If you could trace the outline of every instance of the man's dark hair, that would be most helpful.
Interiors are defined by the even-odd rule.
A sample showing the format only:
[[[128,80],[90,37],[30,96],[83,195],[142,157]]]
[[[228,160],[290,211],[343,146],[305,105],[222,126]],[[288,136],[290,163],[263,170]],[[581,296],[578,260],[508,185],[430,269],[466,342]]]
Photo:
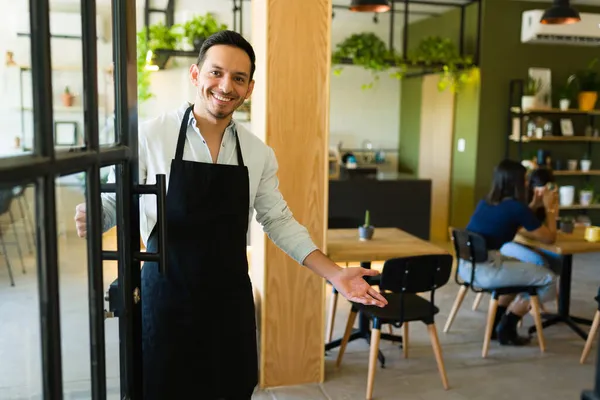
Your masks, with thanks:
[[[492,204],[497,204],[506,199],[512,199],[526,203],[525,177],[527,170],[522,164],[516,161],[508,160],[504,160],[498,164],[494,171],[492,188],[487,197],[488,202]]]
[[[255,54],[252,45],[240,34],[234,31],[228,30],[222,30],[208,37],[202,44],[196,64],[200,67],[205,60],[207,51],[212,47],[216,45],[226,45],[239,48],[246,52],[250,59],[251,64],[250,78],[252,81],[255,70]]]

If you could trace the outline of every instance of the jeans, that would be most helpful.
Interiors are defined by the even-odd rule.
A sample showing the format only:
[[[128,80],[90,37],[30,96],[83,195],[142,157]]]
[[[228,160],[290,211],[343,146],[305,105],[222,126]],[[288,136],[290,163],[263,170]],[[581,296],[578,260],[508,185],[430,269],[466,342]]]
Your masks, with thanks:
[[[562,268],[562,261],[559,255],[542,249],[533,249],[515,242],[508,242],[501,247],[500,252],[503,256],[513,258],[526,263],[529,263],[549,267],[555,274],[560,275]]]
[[[507,260],[502,257],[499,259],[494,259],[492,255],[492,259],[485,263],[481,263],[476,265],[474,282],[471,282],[471,271],[472,267],[471,262],[461,259],[458,266],[459,277],[465,282],[470,283],[477,288],[484,289],[489,289],[514,286],[538,286],[537,294],[540,302],[554,301],[556,297],[556,286],[557,275],[543,264],[536,264],[532,262],[514,261]],[[527,293],[522,293],[521,297],[525,298],[529,297]],[[535,257],[531,254],[531,258]]]

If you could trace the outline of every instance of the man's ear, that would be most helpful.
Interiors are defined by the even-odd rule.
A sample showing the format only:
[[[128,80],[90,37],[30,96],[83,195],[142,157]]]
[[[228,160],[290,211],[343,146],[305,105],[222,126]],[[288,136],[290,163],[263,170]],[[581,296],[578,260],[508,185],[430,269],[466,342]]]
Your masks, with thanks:
[[[189,69],[189,74],[191,83],[195,85],[197,85],[199,77],[200,71],[198,65],[194,64],[192,64]]]

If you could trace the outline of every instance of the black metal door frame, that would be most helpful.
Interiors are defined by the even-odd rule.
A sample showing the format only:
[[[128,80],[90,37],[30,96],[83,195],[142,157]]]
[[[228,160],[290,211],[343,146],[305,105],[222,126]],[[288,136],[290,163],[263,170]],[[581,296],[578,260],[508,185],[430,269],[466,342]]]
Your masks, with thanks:
[[[50,11],[49,0],[29,0],[31,57],[33,93],[34,143],[32,154],[23,155],[0,159],[0,184],[36,183],[35,201],[37,248],[37,267],[40,315],[43,399],[63,399],[59,293],[55,178],[79,172],[86,172],[88,230],[87,247],[90,331],[91,399],[106,399],[106,380],[104,288],[102,269],[102,261],[107,259],[118,260],[118,284],[122,310],[119,316],[121,399],[142,399],[142,375],[140,275],[141,260],[159,261],[164,272],[164,246],[159,246],[159,253],[140,253],[139,212],[139,194],[153,194],[158,196],[159,212],[159,228],[163,228],[165,185],[164,176],[159,176],[156,185],[139,185],[138,166],[138,136],[136,45],[136,17],[135,0],[112,0],[112,11],[115,105],[115,145],[99,147],[96,0],[81,0],[83,72],[84,93],[83,97],[85,146],[57,152],[54,147],[51,60]],[[102,226],[101,191],[116,191],[117,209],[117,232],[118,252],[102,252]],[[102,186],[100,180],[100,167],[116,165],[116,184]],[[160,245],[165,243],[164,230],[160,231]]]

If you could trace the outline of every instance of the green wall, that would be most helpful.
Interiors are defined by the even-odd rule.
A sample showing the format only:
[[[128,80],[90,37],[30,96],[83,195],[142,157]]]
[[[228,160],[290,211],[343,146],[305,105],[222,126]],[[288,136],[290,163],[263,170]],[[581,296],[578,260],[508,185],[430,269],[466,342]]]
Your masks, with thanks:
[[[493,0],[484,0],[483,27],[482,33],[481,86],[479,118],[479,135],[475,189],[476,198],[483,196],[488,191],[494,166],[505,156],[506,138],[509,134],[508,110],[509,104],[509,84],[512,79],[526,79],[530,67],[550,68],[552,72],[552,85],[554,89],[565,83],[568,76],[580,69],[585,68],[591,59],[600,55],[598,48],[581,46],[529,44],[522,44],[520,39],[522,11],[533,9],[541,9],[548,4],[517,1]],[[600,7],[586,7],[575,5],[580,12],[600,13]],[[570,155],[580,158],[585,148],[581,147],[581,155],[575,147]],[[558,99],[553,95],[553,102],[558,109]],[[528,145],[527,149],[536,150],[538,146]],[[510,156],[516,156],[515,147]]]
[[[551,68],[554,90],[564,82],[569,75],[586,66],[589,61],[600,54],[598,48],[561,45],[542,45],[524,44],[520,42],[522,12],[529,9],[543,8],[550,5],[545,3],[499,0],[482,0],[481,52],[479,66],[479,78],[459,93],[456,99],[454,144],[452,160],[451,205],[450,223],[454,226],[465,226],[477,201],[488,192],[494,166],[505,156],[506,138],[509,133],[508,111],[509,103],[509,84],[512,79],[525,79],[530,67]],[[400,148],[407,140],[412,156],[411,163],[418,163],[419,123],[414,121],[415,116],[420,114],[420,106],[417,114],[414,105],[404,103],[405,99],[416,98],[419,88],[408,79],[402,84],[400,138]],[[460,24],[458,9],[439,16],[414,23],[409,27],[409,49],[425,36],[436,35],[451,38],[458,43]],[[476,43],[477,5],[471,5],[466,12],[465,47],[470,54]],[[600,13],[600,7],[589,7],[577,6],[580,12]],[[568,150],[571,157],[580,158],[586,148]],[[457,152],[457,141],[462,138],[466,141],[465,152]],[[555,154],[566,151],[563,145],[555,149],[548,149]],[[598,167],[600,160],[593,157],[593,163]],[[414,119],[409,123],[403,123],[404,118]],[[404,155],[401,149],[400,155],[402,163]],[[600,154],[600,145],[595,152]],[[530,147],[534,152],[538,147]],[[513,148],[512,156],[516,155]]]
[[[399,145],[399,171],[418,175],[419,156],[421,108],[422,90],[421,92],[422,78],[416,77],[414,78],[407,78],[403,80],[402,85],[400,105],[400,123],[401,139]]]

